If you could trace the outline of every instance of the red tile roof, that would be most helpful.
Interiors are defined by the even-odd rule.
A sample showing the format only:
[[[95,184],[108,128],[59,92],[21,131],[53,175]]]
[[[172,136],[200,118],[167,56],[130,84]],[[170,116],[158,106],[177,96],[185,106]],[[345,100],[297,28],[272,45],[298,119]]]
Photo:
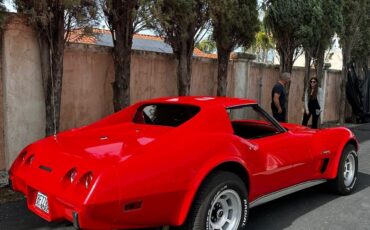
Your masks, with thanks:
[[[217,59],[217,54],[209,54],[204,52],[197,48],[195,48],[193,52],[195,56],[207,58],[213,59]]]
[[[138,34],[134,34],[134,38],[139,39],[155,40],[156,41],[164,41],[161,37],[152,35]]]
[[[91,35],[85,35],[82,30],[73,30],[75,31],[71,31],[68,38],[68,42],[73,43],[93,44],[96,44],[96,37]],[[95,29],[93,32],[95,33]]]
[[[74,32],[73,30],[69,36],[68,42],[72,43],[93,44],[97,44],[97,39],[95,36],[91,35],[83,35],[83,31],[79,30],[75,30]],[[157,41],[164,41],[161,37],[152,35],[140,34],[134,34],[134,39],[143,39]],[[213,59],[217,59],[217,54],[209,54],[205,53],[196,47],[194,50],[194,55],[198,57],[208,58]],[[112,33],[108,30],[98,29],[93,29],[93,33],[100,35],[98,34],[108,34]]]

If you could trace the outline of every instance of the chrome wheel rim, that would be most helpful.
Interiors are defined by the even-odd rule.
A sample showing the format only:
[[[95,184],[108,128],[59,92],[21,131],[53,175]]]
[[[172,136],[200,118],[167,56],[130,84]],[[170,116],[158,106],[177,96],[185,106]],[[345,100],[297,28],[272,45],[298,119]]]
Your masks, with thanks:
[[[242,205],[241,200],[239,196],[234,190],[228,189],[218,194],[216,198],[212,202],[210,211],[208,217],[207,223],[209,224],[208,229],[213,230],[237,230],[241,219]]]
[[[354,179],[355,173],[355,168],[356,166],[354,153],[352,151],[347,157],[344,164],[344,182],[345,186],[349,187],[352,183]]]

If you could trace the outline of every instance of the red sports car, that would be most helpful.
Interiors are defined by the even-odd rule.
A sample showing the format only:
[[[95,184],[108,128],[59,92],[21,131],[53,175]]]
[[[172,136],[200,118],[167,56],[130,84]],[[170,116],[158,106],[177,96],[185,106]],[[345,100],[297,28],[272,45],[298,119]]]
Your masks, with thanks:
[[[29,209],[48,221],[70,220],[76,228],[91,229],[126,229],[163,226],[197,230],[233,230],[246,229],[250,208],[308,187],[328,182],[336,192],[344,195],[352,193],[356,184],[358,169],[358,144],[352,132],[345,128],[314,130],[294,124],[279,124],[252,100],[220,97],[173,97],[140,102],[91,125],[68,131],[38,141],[23,149],[11,168],[10,177],[14,190],[20,191],[26,195]]]

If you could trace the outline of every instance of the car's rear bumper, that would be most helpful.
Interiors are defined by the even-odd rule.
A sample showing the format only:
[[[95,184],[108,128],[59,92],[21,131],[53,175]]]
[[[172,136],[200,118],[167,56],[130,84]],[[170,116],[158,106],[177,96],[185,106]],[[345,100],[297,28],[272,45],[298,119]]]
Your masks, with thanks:
[[[28,183],[20,177],[11,175],[11,183],[14,190],[22,192],[27,197],[27,205],[30,210],[36,214],[49,222],[66,220],[72,223],[76,229],[125,229],[146,228],[155,226],[170,225],[177,225],[177,223],[170,221],[176,218],[176,212],[179,208],[180,201],[183,199],[184,191],[180,192],[169,193],[158,195],[158,194],[142,198],[143,207],[133,210],[124,210],[132,200],[115,201],[99,203],[87,204],[82,201],[80,202],[73,201],[73,197],[69,196],[64,193],[58,195],[54,194],[52,189],[35,185]],[[48,197],[49,212],[47,213],[35,206],[37,194],[39,191]],[[169,201],[163,204],[163,200]],[[160,212],[157,210],[163,210]]]
[[[27,205],[30,210],[37,215],[41,217],[49,222],[65,220],[72,222],[76,229],[115,229],[114,219],[105,223],[91,213],[90,209],[95,210],[94,206],[85,206],[74,204],[63,199],[53,194],[49,191],[40,190],[29,185],[24,181],[20,178],[12,176],[9,180],[13,190],[18,191],[22,193],[26,196],[27,201]],[[35,205],[37,195],[38,191],[46,195],[48,199],[49,211],[48,213],[40,209]],[[111,203],[105,207],[101,203],[98,208],[109,210]],[[135,227],[134,225],[129,227]]]
[[[22,192],[26,196],[27,200],[27,205],[30,210],[39,216],[48,221],[55,221],[64,219],[73,222],[73,217],[72,212],[76,210],[75,206],[64,201],[47,191],[41,191],[38,189],[30,186],[25,183],[22,179],[13,177],[10,179],[12,188],[16,191]],[[35,204],[37,192],[41,192],[47,195],[49,207],[49,212],[47,213],[36,207]]]

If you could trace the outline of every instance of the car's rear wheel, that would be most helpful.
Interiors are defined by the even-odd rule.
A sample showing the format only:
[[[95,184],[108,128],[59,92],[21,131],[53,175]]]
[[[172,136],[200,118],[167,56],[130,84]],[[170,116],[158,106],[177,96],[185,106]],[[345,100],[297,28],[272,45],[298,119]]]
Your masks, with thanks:
[[[236,175],[232,173],[223,171],[219,171],[210,175],[205,181],[198,192],[187,219],[182,229],[193,230],[241,230],[246,229],[246,225],[248,218],[249,206],[247,189],[244,182]]]
[[[358,158],[356,150],[354,146],[352,145],[347,145],[344,149],[339,163],[337,177],[332,182],[332,187],[333,185],[335,191],[340,194],[342,195],[346,195],[351,194],[354,190],[357,184],[358,170]]]

